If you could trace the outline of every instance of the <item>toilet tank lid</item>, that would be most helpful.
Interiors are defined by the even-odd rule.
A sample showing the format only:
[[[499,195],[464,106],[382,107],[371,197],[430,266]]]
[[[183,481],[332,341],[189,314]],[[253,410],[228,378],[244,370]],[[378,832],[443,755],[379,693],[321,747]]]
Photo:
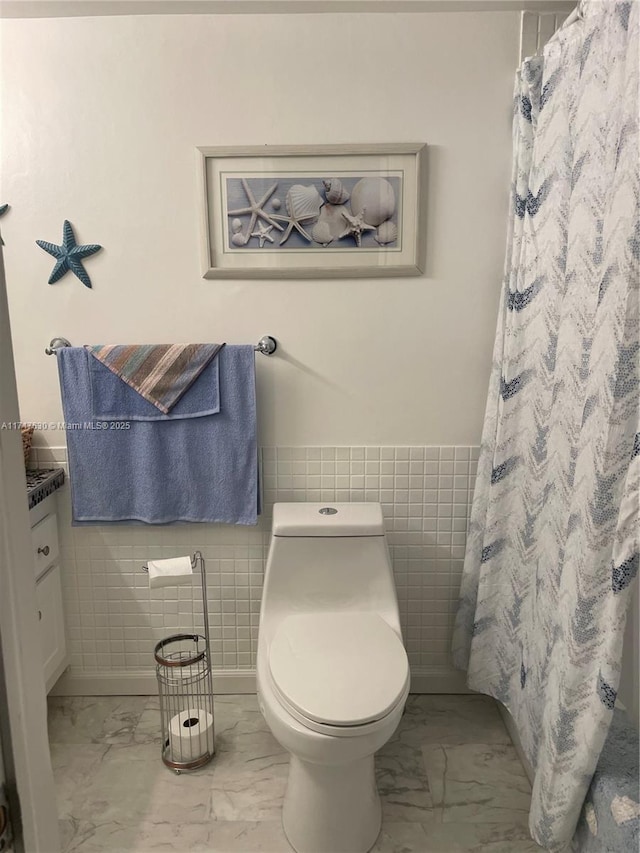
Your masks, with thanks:
[[[275,503],[273,509],[273,535],[281,537],[343,537],[366,536],[383,536],[385,531],[382,509],[380,503]]]

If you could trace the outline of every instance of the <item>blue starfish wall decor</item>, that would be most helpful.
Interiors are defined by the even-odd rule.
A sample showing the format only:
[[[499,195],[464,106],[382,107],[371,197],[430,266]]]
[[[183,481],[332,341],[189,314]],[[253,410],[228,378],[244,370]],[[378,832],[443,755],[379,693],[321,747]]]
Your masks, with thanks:
[[[87,288],[92,288],[91,281],[82,264],[83,259],[99,251],[102,247],[96,244],[77,245],[70,221],[65,220],[63,228],[63,242],[60,246],[41,240],[36,240],[37,244],[56,259],[56,263],[48,281],[49,284],[55,284],[67,271],[71,270]]]

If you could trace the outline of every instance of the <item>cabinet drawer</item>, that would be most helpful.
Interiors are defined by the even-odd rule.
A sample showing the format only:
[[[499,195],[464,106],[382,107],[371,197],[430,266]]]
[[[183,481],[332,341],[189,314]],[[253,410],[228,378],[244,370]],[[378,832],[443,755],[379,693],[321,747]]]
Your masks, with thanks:
[[[54,512],[44,518],[31,529],[33,546],[34,562],[36,581],[53,562],[57,559],[59,551],[57,529],[57,517]]]
[[[36,595],[45,683],[48,683],[50,678],[64,659],[66,654],[60,566],[55,564],[36,584]]]

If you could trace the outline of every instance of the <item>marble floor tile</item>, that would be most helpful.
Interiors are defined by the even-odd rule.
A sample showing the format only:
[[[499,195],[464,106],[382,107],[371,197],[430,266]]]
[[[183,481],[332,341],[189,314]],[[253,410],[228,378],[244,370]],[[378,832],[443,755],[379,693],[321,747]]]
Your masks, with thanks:
[[[477,694],[444,695],[438,694],[411,694],[408,699],[402,720],[392,739],[419,746],[426,744],[446,744],[487,743],[510,744],[511,740],[503,722],[494,699]]]
[[[212,761],[202,769],[190,775],[196,777],[206,777],[210,798],[210,812],[213,819],[221,821],[249,821],[280,820],[289,767],[289,755],[279,744],[268,729],[264,730],[254,715],[242,716],[234,723],[216,730],[216,753]]]
[[[280,778],[256,776],[253,780],[224,780],[214,776],[211,781],[210,800],[210,811],[213,819],[221,822],[230,821],[256,821],[272,820],[276,821],[281,819],[284,794],[286,786],[286,773]]]
[[[527,823],[531,792],[530,784],[512,744],[464,744],[452,746],[423,746],[423,753],[426,770],[434,806],[442,808],[442,822],[497,823]]]
[[[431,823],[423,826],[425,837],[423,848],[414,848],[415,853],[464,853],[539,853],[543,850],[530,838],[527,827],[519,824],[463,823],[447,823],[441,824]]]
[[[375,759],[377,784],[381,799],[384,820],[422,822],[436,819],[427,776],[421,752],[413,747],[400,741],[388,742],[376,755]]]
[[[214,818],[220,821],[280,820],[284,795],[288,776],[289,756],[269,733],[260,732],[247,735],[252,744],[241,750],[220,750],[209,765],[199,772],[207,777],[210,787],[211,813]]]
[[[60,829],[62,853],[126,853],[150,853],[154,851],[170,851],[208,853],[212,849],[210,844],[211,824],[207,823],[136,822],[124,823],[119,821],[85,820],[71,818],[60,821]]]
[[[289,844],[284,833],[280,817],[278,819],[253,822],[245,821],[220,821],[211,825],[210,840],[210,853],[293,853],[293,849]]]
[[[159,751],[162,740],[161,723],[161,718],[159,706],[155,707],[146,706],[142,712],[134,729],[132,741],[136,744],[144,744],[153,743],[157,744]]]
[[[288,769],[289,754],[285,751],[270,733],[263,733],[247,734],[248,743],[242,743],[243,749],[220,749],[220,743],[216,737],[216,753],[212,762],[200,771],[205,774],[228,777],[263,773],[276,770],[280,774]]]
[[[64,743],[87,744],[91,743],[124,744],[132,742],[134,730],[147,703],[149,697],[139,696],[130,696],[124,697],[105,696],[101,697],[49,697],[48,702],[49,743]]]
[[[88,821],[129,823],[136,822],[202,822],[211,819],[210,788],[196,773],[177,775],[163,765],[156,744],[110,745],[100,761],[85,776],[84,781],[76,777],[77,786],[68,798],[60,816]],[[53,769],[56,781],[60,778],[60,770]],[[77,746],[66,745],[67,749],[81,749]]]
[[[272,734],[263,716],[258,707],[256,695],[243,695],[231,696],[227,695],[214,698],[214,709],[216,736],[221,751],[229,749],[238,749],[245,750],[251,743],[251,736],[256,735]]]
[[[105,756],[110,750],[110,745],[90,744],[50,744],[50,750],[52,767],[54,775],[58,813],[60,817],[67,817],[75,813],[76,804],[80,801],[85,787],[95,776]]]
[[[427,845],[427,837],[423,825],[414,821],[393,821],[383,819],[383,822],[380,833],[371,853],[424,853],[431,852]]]
[[[246,821],[220,821],[186,824],[161,822],[153,823],[92,822],[84,820],[67,819],[60,822],[63,853],[152,853],[159,851],[181,853],[293,853],[284,833],[280,820]],[[448,824],[430,824],[425,826],[415,822],[385,822],[371,853],[540,853],[541,848],[529,839],[522,827],[487,824],[464,824],[458,827]]]
[[[175,774],[161,762],[159,743],[129,744],[125,746],[77,745],[55,745],[54,769],[58,793],[60,816],[92,820],[98,815],[101,822],[117,821],[127,823],[137,819],[149,822],[170,820],[179,822],[213,820],[245,821],[279,819],[288,773],[288,756],[269,735],[261,750],[242,752],[220,752],[203,769],[189,773]]]
[[[425,825],[412,822],[403,822],[383,821],[381,832],[371,853],[539,853],[542,849],[530,839],[525,827],[497,824],[446,824],[430,823]]]
[[[165,851],[197,853],[294,853],[288,843],[279,820],[252,821],[226,821],[189,824],[173,824],[165,822],[128,824],[117,822],[98,823],[68,820],[61,821],[62,853],[146,853]]]

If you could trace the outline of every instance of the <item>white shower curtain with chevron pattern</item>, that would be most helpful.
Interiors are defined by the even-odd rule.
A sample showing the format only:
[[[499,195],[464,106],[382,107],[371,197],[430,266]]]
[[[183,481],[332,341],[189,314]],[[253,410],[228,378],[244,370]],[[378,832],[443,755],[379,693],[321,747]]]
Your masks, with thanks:
[[[539,57],[525,61],[518,74],[515,93],[513,190],[506,265],[476,488],[454,639],[454,661],[467,671],[470,688],[493,696],[510,710],[535,773],[530,820],[532,837],[551,851],[567,850],[610,723],[618,686],[626,610],[639,563],[638,496],[640,475],[639,372],[640,181],[638,118],[639,26],[640,3],[615,0],[583,0],[580,19],[556,34]]]

